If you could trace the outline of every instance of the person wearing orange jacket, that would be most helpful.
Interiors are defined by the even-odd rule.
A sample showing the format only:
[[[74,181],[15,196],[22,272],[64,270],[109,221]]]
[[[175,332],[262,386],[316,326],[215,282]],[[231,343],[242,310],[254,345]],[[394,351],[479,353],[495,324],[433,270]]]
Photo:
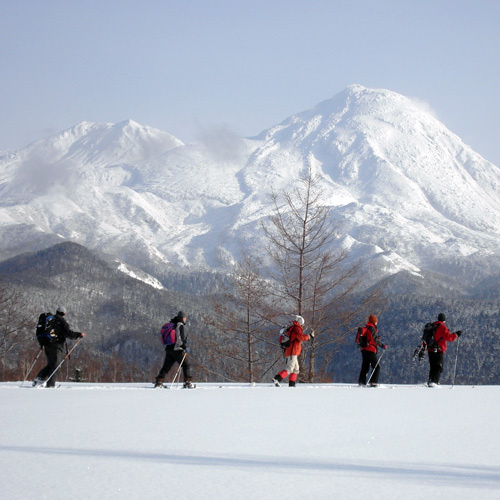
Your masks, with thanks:
[[[454,333],[450,333],[449,329],[445,326],[446,318],[445,313],[439,313],[437,322],[433,323],[436,327],[434,334],[434,345],[427,348],[429,360],[430,368],[429,374],[428,387],[436,387],[439,383],[440,377],[443,371],[443,366],[444,354],[447,349],[447,342],[453,342],[463,333],[460,330]]]
[[[388,345],[381,342],[377,327],[378,323],[378,318],[373,314],[369,316],[368,322],[365,327],[366,329],[366,347],[361,347],[362,359],[362,364],[358,380],[358,384],[361,386],[366,386],[367,380],[366,380],[370,365],[373,370],[370,380],[370,387],[377,387],[380,369],[380,364],[377,355],[377,347],[381,347],[386,350]]]
[[[302,347],[301,346],[302,342],[314,338],[314,332],[307,334],[303,334],[304,317],[297,315],[289,330],[290,345],[284,350],[284,355],[286,363],[286,368],[281,371],[272,379],[275,386],[279,387],[284,379],[289,375],[289,387],[295,387],[297,378],[300,370],[298,358],[301,352]]]

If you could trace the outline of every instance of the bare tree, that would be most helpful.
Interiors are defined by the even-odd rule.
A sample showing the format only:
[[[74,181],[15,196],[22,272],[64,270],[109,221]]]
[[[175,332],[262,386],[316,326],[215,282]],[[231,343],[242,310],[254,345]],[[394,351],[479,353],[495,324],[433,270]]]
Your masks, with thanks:
[[[376,303],[377,294],[372,294],[363,300],[353,301],[353,295],[360,289],[359,263],[347,263],[348,251],[344,249],[334,252],[332,248],[340,230],[340,222],[332,217],[330,207],[326,205],[323,192],[319,186],[320,178],[310,171],[300,179],[300,185],[292,191],[273,192],[274,213],[270,217],[268,226],[263,224],[263,229],[269,241],[268,250],[273,264],[271,276],[276,285],[273,292],[277,306],[288,310],[289,314],[296,313],[305,317],[310,327],[316,334],[315,341],[310,343],[301,357],[301,364],[308,363],[307,378],[311,382],[315,375],[318,356],[322,351],[323,366],[328,365],[328,354],[334,350],[325,348],[339,342],[352,330],[354,325],[366,311],[367,303]]]
[[[0,362],[4,362],[8,354],[14,351],[29,339],[34,339],[34,328],[36,324],[36,319],[30,311],[21,293],[16,290],[13,286],[5,282],[0,282]]]
[[[231,376],[225,377],[230,380],[245,380],[252,383],[258,379],[259,370],[263,363],[269,359],[266,353],[267,347],[271,342],[268,337],[268,318],[272,316],[266,300],[269,295],[269,283],[260,276],[258,270],[258,262],[247,255],[242,262],[236,264],[234,272],[230,278],[229,289],[213,300],[213,314],[205,317],[206,324],[214,330],[214,336],[208,347],[216,355],[217,361],[212,356],[212,362],[219,366],[220,372],[231,372]]]

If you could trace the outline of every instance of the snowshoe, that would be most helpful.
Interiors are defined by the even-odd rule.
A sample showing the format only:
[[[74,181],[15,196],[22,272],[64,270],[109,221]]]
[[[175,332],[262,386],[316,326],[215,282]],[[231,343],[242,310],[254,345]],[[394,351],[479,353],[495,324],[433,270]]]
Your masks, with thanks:
[[[34,379],[32,385],[33,388],[39,388],[44,387],[44,380],[38,377]]]
[[[154,388],[164,388],[163,381],[163,379],[161,378],[156,378],[154,382]]]

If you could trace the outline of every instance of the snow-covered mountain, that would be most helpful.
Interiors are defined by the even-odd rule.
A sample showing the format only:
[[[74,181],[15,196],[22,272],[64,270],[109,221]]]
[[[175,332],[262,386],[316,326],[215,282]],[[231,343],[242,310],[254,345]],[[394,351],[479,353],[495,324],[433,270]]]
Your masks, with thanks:
[[[353,258],[363,258],[373,280],[405,270],[418,275],[429,270],[472,280],[500,271],[500,169],[478,155],[420,104],[392,91],[369,89],[353,84],[334,97],[289,118],[255,138],[241,139],[224,130],[214,131],[199,143],[187,145],[167,133],[129,121],[116,124],[82,123],[62,133],[22,149],[0,153],[0,255],[8,256],[25,249],[36,249],[65,238],[116,256],[126,263],[160,277],[166,268],[222,268],[237,258],[241,248],[259,251],[262,246],[261,220],[271,213],[270,190],[290,189],[309,167],[318,175],[333,215],[343,220],[343,232],[337,244],[350,248]]]

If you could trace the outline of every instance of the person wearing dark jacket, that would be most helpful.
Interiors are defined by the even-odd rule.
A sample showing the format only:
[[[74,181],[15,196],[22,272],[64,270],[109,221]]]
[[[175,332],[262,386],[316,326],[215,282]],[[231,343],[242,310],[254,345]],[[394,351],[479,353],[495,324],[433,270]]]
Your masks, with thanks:
[[[362,359],[362,364],[358,380],[359,386],[366,386],[368,372],[371,366],[373,370],[370,380],[370,387],[377,387],[380,369],[380,364],[377,355],[377,346],[387,350],[387,345],[382,343],[377,329],[378,319],[375,315],[370,315],[367,323],[365,327],[367,330],[366,336],[367,344],[365,347],[361,347]]]
[[[314,332],[307,334],[303,334],[304,317],[297,315],[289,330],[290,345],[285,349],[284,354],[286,364],[286,368],[281,371],[272,379],[275,386],[279,387],[284,379],[289,375],[289,387],[295,387],[299,372],[299,364],[298,357],[301,352],[301,346],[302,342],[314,338]]]
[[[440,313],[438,316],[438,321],[433,323],[436,327],[434,334],[434,346],[428,346],[427,349],[430,367],[428,383],[428,387],[436,387],[439,383],[440,377],[443,371],[444,354],[447,349],[447,342],[454,342],[462,333],[460,330],[454,333],[450,333],[449,329],[445,326],[446,318],[445,313]]]
[[[165,377],[175,363],[182,364],[182,368],[184,380],[183,388],[195,388],[194,384],[192,383],[191,368],[187,354],[189,350],[187,346],[187,337],[186,326],[187,316],[181,311],[179,311],[176,317],[172,318],[171,321],[175,325],[176,339],[174,344],[168,345],[165,348],[165,359],[162,367],[155,381],[155,387],[163,387],[163,382]]]
[[[56,334],[55,340],[44,346],[44,351],[46,356],[47,362],[46,366],[40,370],[33,382],[33,387],[39,386],[46,381],[45,387],[50,388],[54,388],[56,383],[56,375],[54,372],[59,365],[63,357],[63,352],[66,339],[77,339],[85,336],[85,333],[75,331],[71,330],[68,323],[65,318],[66,310],[63,306],[58,306],[55,316],[55,323],[54,327]]]

